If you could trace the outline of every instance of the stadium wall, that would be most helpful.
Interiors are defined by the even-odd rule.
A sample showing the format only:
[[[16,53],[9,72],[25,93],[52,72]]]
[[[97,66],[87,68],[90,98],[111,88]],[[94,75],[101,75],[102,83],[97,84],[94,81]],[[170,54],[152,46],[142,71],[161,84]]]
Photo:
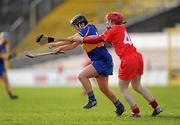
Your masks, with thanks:
[[[28,70],[25,69],[21,70],[10,70],[8,71],[8,75],[10,82],[12,86],[23,87],[49,87],[47,86],[54,87],[52,86],[56,87],[59,86],[59,87],[63,86],[70,87],[76,87],[81,86],[81,85],[77,77],[77,76],[81,69],[71,70],[70,69],[60,73],[56,70],[48,71],[47,73],[47,70]],[[167,71],[163,70],[154,70],[149,72],[145,71],[142,81],[143,85],[154,86],[163,86],[167,85]],[[109,84],[113,86],[118,86],[118,82],[117,69],[112,77],[111,75],[109,79]],[[94,82],[94,80],[91,81]]]

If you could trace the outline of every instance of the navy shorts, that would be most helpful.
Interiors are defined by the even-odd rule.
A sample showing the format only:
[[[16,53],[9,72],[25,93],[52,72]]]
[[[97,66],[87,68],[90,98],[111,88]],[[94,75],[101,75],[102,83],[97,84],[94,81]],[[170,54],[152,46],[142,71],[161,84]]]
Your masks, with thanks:
[[[3,61],[0,61],[0,76],[4,75],[3,74],[6,70],[5,71],[5,66]]]
[[[97,47],[89,52],[88,53],[88,57],[91,59],[93,67],[95,68],[99,75],[107,76],[108,75],[112,75],[113,73],[113,64],[112,57],[108,51],[104,46],[100,47]]]
[[[114,74],[113,73],[113,63],[112,62],[100,61],[93,61],[92,64],[94,68],[95,68],[99,75],[105,76],[110,75]]]

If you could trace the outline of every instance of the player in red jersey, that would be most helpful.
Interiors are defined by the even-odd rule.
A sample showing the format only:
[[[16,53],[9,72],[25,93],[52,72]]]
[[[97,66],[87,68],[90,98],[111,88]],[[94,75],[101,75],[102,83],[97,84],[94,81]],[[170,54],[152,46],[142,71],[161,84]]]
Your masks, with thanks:
[[[119,85],[122,93],[125,98],[129,104],[131,108],[132,112],[131,116],[136,117],[140,117],[140,111],[134,98],[130,93],[128,89],[129,84],[131,83],[133,89],[140,94],[147,100],[154,110],[153,111],[152,116],[155,116],[159,114],[162,110],[160,106],[155,99],[147,89],[141,86],[141,77],[143,73],[143,60],[142,56],[136,49],[133,45],[124,25],[123,24],[123,16],[118,12],[111,12],[107,14],[105,18],[107,25],[108,26],[106,31],[100,35],[95,37],[81,37],[75,36],[77,37],[72,38],[72,41],[80,41],[84,43],[87,43],[92,44],[102,42],[102,41],[111,43],[113,46],[117,55],[118,55],[121,60],[121,62],[119,66],[119,71],[118,75],[119,79]]]

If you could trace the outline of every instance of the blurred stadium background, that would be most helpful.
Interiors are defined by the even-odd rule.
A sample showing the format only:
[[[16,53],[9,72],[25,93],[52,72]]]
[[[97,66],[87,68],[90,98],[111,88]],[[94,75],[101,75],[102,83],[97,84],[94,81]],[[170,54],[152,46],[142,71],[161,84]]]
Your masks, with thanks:
[[[0,32],[4,32],[9,39],[11,51],[17,53],[17,57],[10,60],[10,66],[7,61],[8,74],[10,85],[14,87],[12,91],[20,97],[15,102],[9,99],[2,85],[0,87],[0,125],[81,125],[133,125],[159,125],[163,124],[170,125],[179,125],[180,121],[180,102],[178,98],[180,95],[180,79],[180,0],[0,0]],[[95,86],[94,91],[98,100],[98,106],[90,110],[84,110],[80,107],[86,102],[86,97],[82,96],[82,92],[81,85],[77,78],[78,73],[87,62],[87,57],[80,47],[74,50],[68,52],[64,55],[55,55],[31,59],[24,56],[24,52],[29,51],[37,52],[48,51],[47,46],[36,45],[35,40],[38,35],[43,33],[48,36],[61,37],[67,37],[74,33],[69,23],[70,19],[76,14],[81,13],[85,15],[89,21],[96,25],[100,33],[105,29],[104,20],[104,15],[110,11],[118,11],[122,12],[127,23],[126,25],[134,44],[142,53],[144,57],[145,65],[144,75],[142,80],[143,84],[147,86],[160,103],[163,109],[163,113],[159,116],[155,118],[150,117],[151,112],[150,108],[143,98],[134,93],[138,103],[141,108],[142,119],[134,119],[127,117],[130,113],[130,108],[125,100],[119,92],[117,75],[118,63],[118,59],[110,45],[106,45],[113,57],[114,63],[114,75],[110,77],[110,84],[120,99],[126,107],[126,111],[120,119],[116,118],[112,109],[112,105]]]
[[[49,49],[45,46],[40,46],[35,43],[36,36],[42,33],[49,36],[60,37],[67,37],[74,33],[69,24],[70,19],[76,14],[81,13],[87,16],[88,20],[96,25],[100,34],[104,28],[105,30],[104,19],[104,15],[110,11],[118,11],[122,12],[127,22],[126,26],[136,47],[143,53],[145,62],[145,69],[143,79],[142,78],[143,84],[148,85],[165,86],[171,84],[180,84],[180,29],[179,31],[180,23],[180,0],[117,0],[44,0],[0,0],[0,32],[7,32],[9,37],[11,50],[17,53],[18,56],[10,61],[11,68],[8,69],[8,75],[11,85],[19,87],[24,86],[80,86],[77,75],[80,71],[87,60],[87,59],[80,47],[63,55],[42,57],[34,59],[30,59],[24,56],[24,52],[29,51],[46,51]],[[117,78],[118,60],[110,46],[108,50],[112,53],[114,61],[114,75],[110,77],[110,84],[117,86],[118,80]]]

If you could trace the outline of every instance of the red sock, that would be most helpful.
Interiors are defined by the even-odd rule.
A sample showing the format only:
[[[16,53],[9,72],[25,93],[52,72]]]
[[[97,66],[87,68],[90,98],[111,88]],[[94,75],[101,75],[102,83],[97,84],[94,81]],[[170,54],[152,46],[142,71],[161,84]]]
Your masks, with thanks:
[[[140,111],[137,105],[135,105],[131,107],[131,109],[134,114],[136,114],[140,113]]]
[[[149,103],[152,107],[153,108],[155,109],[158,105],[158,104],[155,99]]]

